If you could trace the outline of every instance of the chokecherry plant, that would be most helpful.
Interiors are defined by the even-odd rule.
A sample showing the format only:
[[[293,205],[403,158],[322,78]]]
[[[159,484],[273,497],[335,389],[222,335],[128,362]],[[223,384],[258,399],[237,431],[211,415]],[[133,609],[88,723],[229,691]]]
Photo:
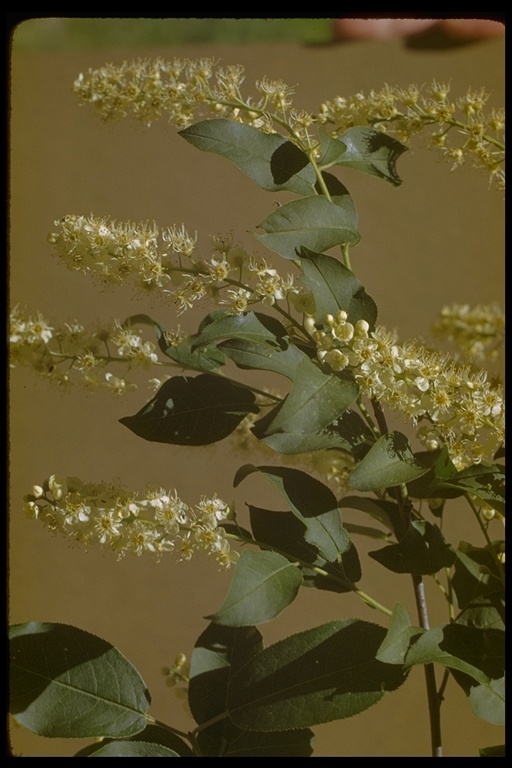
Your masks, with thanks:
[[[196,237],[177,224],[167,228],[72,214],[56,222],[49,239],[66,265],[109,285],[130,284],[154,298],[176,303],[178,316],[199,302],[211,301],[211,310],[191,334],[141,313],[92,330],[78,322],[58,325],[16,305],[11,314],[11,360],[61,384],[108,388],[117,395],[135,386],[129,374],[137,365],[155,371],[153,399],[120,422],[144,440],[188,446],[207,445],[228,437],[257,446],[266,461],[239,467],[234,485],[254,473],[277,488],[286,510],[277,512],[249,504],[250,528],[242,527],[234,508],[215,495],[188,506],[175,489],[155,488],[140,492],[53,474],[24,497],[27,515],[86,545],[104,545],[121,557],[128,553],[188,559],[201,549],[235,572],[228,593],[191,652],[190,663],[180,654],[168,677],[185,685],[193,724],[187,734],[151,717],[149,695],[140,674],[115,647],[82,629],[61,624],[31,622],[11,627],[11,713],[18,723],[41,736],[95,738],[78,756],[311,756],[313,725],[357,715],[403,685],[415,664],[424,666],[433,756],[441,756],[441,703],[450,675],[468,697],[468,712],[494,724],[504,723],[504,544],[489,532],[504,515],[503,395],[500,383],[477,366],[498,356],[504,318],[498,306],[454,306],[442,309],[435,331],[459,345],[451,356],[411,340],[403,342],[377,323],[377,306],[351,269],[350,250],[359,240],[356,206],[339,177],[348,166],[397,186],[401,182],[394,165],[412,137],[421,133],[455,166],[471,157],[499,187],[504,185],[503,111],[485,112],[486,92],[471,90],[452,103],[447,85],[435,82],[428,88],[390,88],[324,103],[315,115],[292,108],[291,89],[280,81],[259,80],[254,98],[242,96],[243,68],[213,61],[154,60],[107,67],[78,76],[74,92],[109,120],[133,116],[148,125],[165,115],[190,145],[225,157],[273,197],[272,211],[259,226],[258,242],[269,253],[252,255],[229,237],[213,236],[211,257],[196,256]],[[337,617],[345,593],[355,593],[367,607],[380,612],[385,626],[361,619],[338,618],[265,647],[256,625],[272,620],[300,595],[300,587],[331,591]],[[384,606],[359,586],[364,570],[352,537],[380,538],[382,545],[369,554],[378,564],[411,580],[418,616],[412,619],[401,604]],[[481,533],[481,542],[452,544],[442,534],[443,516],[452,499],[464,500]],[[427,577],[445,594],[447,622],[430,628],[424,586]],[[284,391],[251,386],[251,369],[280,375]],[[402,432],[388,429],[387,410],[416,427],[416,447]],[[359,512],[361,524],[343,524],[345,509]],[[296,197],[275,208],[275,194],[283,189]],[[502,746],[483,747],[480,754],[503,755]],[[276,254],[285,261],[285,274],[270,262]]]

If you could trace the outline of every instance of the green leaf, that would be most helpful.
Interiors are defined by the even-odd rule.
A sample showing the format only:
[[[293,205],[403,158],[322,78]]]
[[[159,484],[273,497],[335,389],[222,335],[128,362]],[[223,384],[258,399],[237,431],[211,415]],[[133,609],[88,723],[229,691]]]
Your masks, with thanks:
[[[335,315],[340,309],[347,312],[349,321],[354,324],[360,319],[366,320],[370,326],[370,330],[374,329],[377,316],[377,307],[353,272],[332,256],[312,251],[308,248],[302,247],[300,251],[302,275],[301,281],[313,294],[315,300],[317,321],[322,322],[327,314]]]
[[[398,530],[400,526],[400,512],[397,504],[395,503],[383,500],[377,500],[365,497],[353,496],[344,496],[339,502],[340,509],[351,509],[363,511],[374,519],[380,522],[392,532]]]
[[[392,664],[403,665],[412,639],[423,631],[421,628],[412,625],[408,614],[406,610],[400,603],[396,603],[394,607],[389,628],[385,637],[380,646],[376,655],[377,659],[385,663]]]
[[[358,396],[358,387],[350,373],[333,374],[324,372],[308,358],[304,357],[297,367],[292,387],[284,402],[272,411],[273,417],[267,416],[264,423],[264,431],[256,424],[253,430],[255,435],[260,439],[278,433],[293,433],[303,435],[316,433],[329,425],[346,410]]]
[[[214,724],[204,728],[196,735],[203,756],[309,756],[312,751],[313,733],[308,729],[273,734],[263,740],[256,734],[239,729],[228,720],[227,703],[227,692],[231,676],[234,671],[263,648],[262,637],[255,627],[236,628],[210,624],[197,641],[191,656],[189,694],[190,709],[197,723],[204,724],[213,719]],[[224,718],[218,719],[224,713]]]
[[[352,546],[344,552],[341,562],[330,563],[319,557],[317,548],[305,541],[306,525],[291,512],[267,510],[249,505],[249,509],[252,529],[255,538],[260,545],[279,551],[291,559],[296,558],[301,561],[318,567],[327,572],[328,576],[319,573],[313,568],[300,566],[304,577],[304,586],[342,593],[351,591],[354,583],[361,579],[361,569],[356,549]]]
[[[196,347],[201,345],[228,339],[234,339],[255,342],[276,349],[285,349],[289,343],[285,327],[276,319],[263,313],[249,312],[243,315],[224,315],[214,320],[205,326],[197,336],[194,343]]]
[[[220,118],[207,120],[197,123],[179,132],[181,136],[198,149],[221,155],[232,162],[263,188],[270,191],[288,190],[300,195],[310,195],[316,179],[314,170],[305,154],[296,146],[281,136],[274,134],[267,134],[253,127],[227,119]]]
[[[188,692],[190,709],[194,718],[198,724],[203,724],[225,712],[226,706],[227,689],[230,677],[236,667],[245,662],[263,648],[262,636],[255,627],[226,627],[216,624],[210,624],[197,640],[191,656],[189,678],[190,679]]]
[[[506,757],[505,748],[505,744],[501,745],[497,745],[486,747],[479,749],[479,757]]]
[[[209,374],[202,374],[196,377],[173,377],[162,385],[155,396],[135,416],[123,417],[119,421],[137,435],[149,441],[183,445],[206,445],[220,440],[232,433],[245,416],[249,413],[257,413],[259,409],[254,405],[255,397],[252,392],[225,378]]]
[[[473,712],[476,716],[484,720],[493,724],[500,725],[505,724],[505,677],[496,680],[492,680],[488,683],[471,687],[468,698]]]
[[[234,576],[227,595],[220,609],[208,619],[225,626],[248,626],[270,621],[278,615],[295,599],[302,582],[302,575],[297,566],[292,564],[283,556],[274,552],[256,552],[244,551],[238,561]]]
[[[215,370],[225,364],[225,358],[222,352],[214,345],[204,345],[198,348],[195,342],[196,336],[193,335],[183,340],[178,345],[169,345],[166,340],[164,329],[147,315],[141,314],[128,317],[122,325],[133,325],[143,323],[154,327],[160,349],[166,355],[184,368],[206,372]]]
[[[358,414],[350,409],[345,410],[329,424],[316,432],[309,433],[299,432],[278,432],[267,435],[267,425],[271,426],[276,415],[280,410],[283,404],[279,405],[256,423],[252,429],[255,436],[274,450],[287,455],[294,454],[309,453],[321,450],[336,449],[352,454],[357,460],[363,457],[374,438],[372,433]]]
[[[343,527],[335,496],[329,488],[306,473],[299,470],[282,467],[244,465],[237,471],[234,481],[235,488],[246,477],[253,472],[260,471],[273,483],[287,502],[292,512],[306,527],[304,540],[315,547],[321,557],[330,562],[339,561],[339,555],[345,553],[351,545],[347,532]]]
[[[177,757],[181,756],[177,752],[162,745],[151,743],[131,741],[113,741],[100,745],[87,755],[90,757]]]
[[[387,691],[396,689],[405,679],[400,667],[381,663],[374,658],[385,633],[384,628],[356,619],[347,619],[328,623],[292,636],[262,651],[240,668],[232,677],[228,693],[228,703],[230,718],[237,726],[248,730],[268,732],[288,728],[300,728],[356,715],[380,701]]]
[[[355,245],[360,239],[357,227],[357,218],[350,196],[344,195],[332,198],[332,202],[322,196],[311,196],[296,200],[279,207],[268,216],[259,226],[265,233],[256,237],[267,247],[287,259],[297,259],[303,246],[318,252],[322,252],[334,246],[344,244]]]
[[[368,553],[372,558],[390,570],[397,573],[434,574],[442,568],[451,566],[455,559],[452,549],[446,542],[437,526],[421,520],[414,520],[404,536],[397,544],[393,544],[376,551]]]
[[[192,757],[193,755],[189,745],[178,736],[163,725],[158,723],[153,724],[148,723],[144,729],[126,741],[130,743],[137,742],[165,747],[175,753],[175,756]],[[103,756],[95,754],[102,749],[108,744],[113,743],[118,743],[118,740],[109,740],[105,739],[100,743],[89,744],[74,755],[76,757]]]
[[[319,131],[321,157],[317,163],[323,168],[328,167],[339,162],[339,161],[347,151],[347,147],[341,140],[333,138],[323,131]]]
[[[29,730],[42,736],[66,738],[103,737],[126,738],[144,729],[150,698],[144,682],[137,671],[119,651],[106,641],[75,627],[62,624],[29,622],[12,626],[9,633],[11,661],[10,676],[10,711],[15,720]]]
[[[451,669],[454,673],[455,678],[468,694],[475,681],[480,685],[488,686],[491,680],[497,680],[504,675],[504,633],[496,630],[482,630],[456,624],[450,624],[431,629],[423,633],[408,651],[405,662],[408,667],[419,664],[438,663]],[[463,673],[462,677],[457,673]]]
[[[270,370],[283,375],[292,380],[295,376],[298,365],[305,358],[305,354],[294,344],[290,344],[285,349],[269,347],[268,343],[264,343],[257,341],[250,341],[231,339],[220,344],[218,348],[240,368],[245,369]]]
[[[406,151],[407,147],[388,135],[371,128],[358,126],[350,128],[342,134],[340,138],[332,141],[338,141],[346,147],[346,151],[342,153],[337,161],[338,166],[351,167],[377,177],[383,179],[396,186],[401,185],[401,180],[396,171],[396,162],[399,156]]]
[[[427,472],[429,468],[419,464],[415,458],[407,438],[399,432],[393,431],[379,438],[366,455],[353,471],[349,479],[349,486],[355,490],[364,491],[370,491],[395,486],[406,483]]]
[[[452,579],[452,586],[457,598],[458,605],[462,610],[479,598],[487,597],[492,598],[494,603],[502,597],[504,588],[498,568],[493,554],[488,548],[478,548],[461,542],[458,548],[452,550],[457,558]]]
[[[451,488],[459,489],[462,493],[469,493],[475,496],[482,501],[487,503],[504,515],[505,509],[505,477],[504,468],[500,465],[493,465],[489,466],[478,464],[466,468],[458,473],[447,481],[447,485]]]

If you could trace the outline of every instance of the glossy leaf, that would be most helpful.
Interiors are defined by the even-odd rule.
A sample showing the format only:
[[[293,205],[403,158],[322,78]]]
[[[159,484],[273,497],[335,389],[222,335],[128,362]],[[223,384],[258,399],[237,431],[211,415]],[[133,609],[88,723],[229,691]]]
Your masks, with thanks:
[[[315,301],[317,321],[322,322],[327,314],[335,315],[339,310],[345,310],[348,315],[348,320],[353,324],[362,319],[368,322],[373,331],[377,317],[377,307],[374,301],[366,292],[363,286],[353,273],[339,261],[331,256],[315,252],[303,247],[300,251],[302,275],[301,281],[313,294]]]
[[[295,376],[298,365],[305,358],[305,354],[294,344],[290,344],[284,349],[271,347],[265,342],[230,339],[219,344],[218,349],[235,363],[239,368],[246,369],[269,370],[283,375],[292,380]]]
[[[318,252],[322,252],[334,246],[344,244],[355,245],[359,240],[355,210],[350,197],[345,195],[332,198],[332,202],[322,196],[312,196],[293,201],[281,206],[271,213],[259,226],[265,233],[256,237],[267,247],[287,259],[297,259],[300,255],[300,248],[305,247]]]
[[[305,154],[296,146],[281,136],[274,134],[267,134],[253,127],[227,119],[220,118],[207,120],[197,123],[179,132],[181,136],[198,149],[221,155],[232,162],[265,189],[271,191],[287,190],[302,195],[310,195],[316,179],[314,170]]]
[[[60,624],[30,622],[14,625],[10,630],[11,671],[10,676],[10,711],[15,720],[29,730],[43,736],[64,738],[105,737],[126,738],[145,729],[150,698],[144,682],[137,671],[123,655],[109,643],[76,627]]]
[[[252,429],[256,437],[276,451],[285,454],[299,454],[335,448],[351,454],[358,460],[363,457],[374,439],[373,435],[360,416],[350,409],[345,410],[335,419],[317,432],[275,432],[267,434],[267,425],[272,429],[274,418],[283,406],[279,405],[256,423]]]
[[[254,536],[258,543],[285,554],[291,559],[296,558],[301,561],[319,567],[322,571],[326,571],[328,575],[319,574],[317,570],[300,565],[304,578],[304,586],[342,593],[351,591],[354,583],[361,579],[361,569],[356,549],[352,546],[344,552],[340,562],[329,563],[319,556],[317,548],[306,542],[304,538],[306,527],[304,523],[291,512],[267,510],[249,505],[251,525]]]
[[[304,435],[316,433],[329,425],[347,409],[350,404],[354,402],[358,394],[358,387],[351,374],[333,374],[324,372],[308,358],[304,357],[297,367],[292,387],[284,402],[272,411],[273,417],[269,422],[270,416],[265,418],[264,431],[255,424],[254,433],[260,439],[274,434],[289,433]]]
[[[316,548],[320,556],[329,562],[336,562],[340,555],[347,551],[351,545],[348,535],[342,524],[341,516],[337,508],[336,498],[330,489],[319,481],[302,471],[290,468],[281,467],[244,465],[237,471],[234,481],[235,487],[252,472],[260,471],[271,481],[286,500],[292,512],[306,527],[303,539]]]
[[[463,673],[463,678],[456,674],[456,678],[468,690],[475,684],[470,680],[467,685],[465,679],[470,678],[481,685],[488,685],[490,680],[500,679],[504,672],[504,633],[496,630],[483,630],[456,624],[451,624],[431,629],[423,633],[412,646],[406,656],[406,666],[435,662],[447,667],[457,673]]]
[[[339,157],[336,164],[346,167],[351,167],[387,181],[396,187],[401,184],[401,180],[396,171],[396,162],[399,156],[406,151],[407,147],[388,135],[369,127],[357,126],[348,129],[335,141],[339,141],[347,148]]]
[[[149,441],[183,445],[204,445],[218,441],[231,434],[248,413],[257,413],[259,409],[255,404],[254,393],[225,378],[209,374],[202,374],[196,377],[173,377],[162,385],[155,396],[135,416],[123,417],[119,421],[137,435]]]
[[[496,680],[492,680],[485,684],[471,687],[468,698],[473,712],[476,716],[484,720],[493,724],[500,725],[505,724],[505,677]]]
[[[396,603],[393,610],[393,613],[387,633],[378,650],[376,658],[385,663],[403,665],[412,639],[423,631],[421,628],[412,625],[408,614],[406,610],[400,603]]]
[[[450,547],[446,542],[437,526],[421,520],[414,520],[403,537],[397,544],[393,544],[376,551],[368,553],[372,558],[390,570],[397,573],[433,574],[445,567],[449,567],[454,563],[455,557]]]
[[[452,579],[452,586],[457,598],[458,606],[463,609],[479,598],[494,598],[498,601],[503,593],[504,586],[493,553],[487,548],[478,548],[461,542],[458,548],[453,550],[456,558],[454,573]]]
[[[392,532],[398,530],[400,523],[400,512],[396,503],[384,500],[380,500],[364,497],[347,495],[341,498],[338,505],[342,509],[352,509],[362,511],[381,523]]]
[[[162,724],[156,723],[148,723],[144,729],[135,735],[126,740],[131,743],[138,742],[164,747],[175,753],[174,756],[191,757],[193,756],[190,746],[177,735],[172,732]],[[117,742],[119,740],[111,740],[105,739],[101,741],[103,742],[90,744],[84,748],[75,753],[74,757],[104,756],[95,754],[109,743]]]
[[[261,313],[249,312],[243,315],[223,315],[204,326],[200,333],[196,337],[194,343],[196,347],[213,342],[217,342],[227,339],[234,339],[254,342],[278,349],[285,349],[289,343],[286,331],[283,325],[276,318]]]
[[[222,352],[214,345],[203,345],[199,347],[195,344],[196,335],[192,335],[184,339],[178,345],[169,345],[166,339],[164,329],[147,315],[140,314],[132,316],[125,321],[124,325],[128,324],[132,325],[143,323],[154,327],[157,337],[158,345],[163,353],[185,369],[208,372],[215,370],[225,364],[225,358]]]
[[[87,755],[90,757],[180,757],[178,753],[168,747],[158,744],[144,742],[128,741],[112,741],[99,746]]]
[[[283,556],[274,552],[258,552],[244,551],[237,563],[235,572],[227,595],[220,609],[208,618],[214,622],[226,626],[250,626],[269,621],[276,617],[295,599],[302,582],[302,575],[297,566],[292,564]]]
[[[193,716],[198,724],[202,724],[218,716],[226,711],[227,689],[233,670],[263,649],[263,642],[260,632],[254,627],[226,627],[216,624],[210,624],[197,640],[190,659],[189,684],[189,705]]]
[[[231,719],[237,726],[254,731],[274,731],[280,728],[300,728],[356,715],[380,701],[387,691],[396,689],[405,679],[400,667],[383,664],[374,658],[385,633],[384,628],[356,619],[347,619],[342,621],[334,621],[292,636],[263,650],[239,669],[232,677],[228,693],[228,705]]]
[[[323,131],[319,131],[320,143],[320,147],[321,155],[318,164],[323,168],[328,167],[339,162],[339,161],[347,151],[347,146],[339,139],[332,138],[331,136]]]
[[[394,431],[380,437],[362,460],[356,467],[349,478],[349,486],[355,490],[364,491],[370,491],[395,486],[406,483],[427,472],[429,468],[419,464],[415,458],[407,438],[399,432]]]
[[[238,728],[228,719],[227,704],[227,692],[231,676],[238,667],[263,649],[262,636],[255,627],[225,627],[211,623],[196,642],[191,656],[189,694],[189,704],[195,720],[201,725],[213,719],[213,725],[202,729],[196,736],[203,756],[311,756],[313,733],[308,729],[274,733],[264,740],[255,734]],[[218,719],[224,712],[225,718]]]

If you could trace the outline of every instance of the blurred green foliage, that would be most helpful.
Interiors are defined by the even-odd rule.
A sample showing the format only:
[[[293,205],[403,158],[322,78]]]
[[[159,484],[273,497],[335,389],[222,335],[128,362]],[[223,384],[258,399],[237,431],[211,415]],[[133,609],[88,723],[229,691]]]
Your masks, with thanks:
[[[128,47],[210,42],[221,43],[241,43],[283,41],[300,41],[306,43],[327,43],[330,39],[330,19],[284,18],[277,19],[221,18],[55,18],[34,18],[23,21],[15,27],[12,36],[12,44],[17,50],[50,51],[123,46]]]

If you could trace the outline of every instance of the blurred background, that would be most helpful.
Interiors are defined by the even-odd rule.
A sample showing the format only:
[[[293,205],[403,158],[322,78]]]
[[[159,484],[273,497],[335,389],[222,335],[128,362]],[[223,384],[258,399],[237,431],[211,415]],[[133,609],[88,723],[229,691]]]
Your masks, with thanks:
[[[50,321],[93,323],[145,312],[168,328],[177,324],[173,304],[135,298],[129,288],[101,293],[89,279],[69,271],[56,260],[46,239],[56,220],[68,214],[111,216],[121,221],[154,221],[164,227],[174,224],[198,231],[198,246],[208,252],[209,234],[230,232],[254,253],[265,254],[251,234],[271,210],[275,200],[223,159],[194,150],[163,120],[147,129],[129,120],[106,125],[88,108],[79,108],[70,86],[81,71],[140,57],[213,57],[225,64],[242,64],[246,71],[246,94],[263,75],[295,86],[294,106],[315,112],[323,100],[389,85],[428,84],[434,79],[450,83],[454,97],[484,86],[491,95],[488,107],[504,104],[504,41],[500,37],[460,46],[412,47],[402,40],[331,43],[331,19],[86,19],[44,18],[27,20],[14,29],[11,40],[10,273],[10,303],[41,311]],[[117,421],[136,412],[152,396],[143,375],[138,389],[118,399],[107,393],[54,388],[26,369],[13,369],[10,384],[9,622],[18,623],[32,620],[70,623],[100,636],[117,646],[142,674],[151,693],[154,717],[186,730],[191,720],[159,672],[181,651],[189,656],[195,641],[207,625],[205,617],[220,607],[231,578],[203,555],[177,565],[171,555],[155,565],[149,558],[128,557],[119,563],[108,552],[76,548],[23,516],[22,497],[51,474],[76,475],[87,481],[118,480],[137,491],[149,484],[174,488],[185,502],[195,504],[203,493],[235,501],[243,521],[245,502],[277,509],[283,506],[262,478],[252,476],[236,489],[231,486],[237,467],[249,461],[261,464],[261,456],[244,453],[228,440],[209,447],[188,448],[143,442]],[[504,302],[504,214],[502,193],[489,188],[485,173],[464,166],[454,171],[419,140],[397,163],[404,184],[396,189],[377,179],[347,169],[340,175],[359,208],[361,242],[351,253],[353,270],[378,305],[380,323],[398,330],[401,338],[424,337],[444,304]],[[316,727],[316,756],[429,756],[430,745],[422,670],[415,668],[403,688],[356,718]],[[295,632],[338,618],[355,616],[382,624],[381,618],[353,597],[304,589],[279,619],[260,628],[267,645]],[[449,681],[443,711],[446,756],[476,756],[480,747],[502,742],[501,730],[474,717],[460,688]],[[381,545],[358,537],[355,541],[364,568],[360,587],[390,608],[398,600],[416,617],[409,581],[386,571],[365,555]],[[13,756],[69,756],[89,741],[43,739],[13,724],[9,731]],[[448,541],[481,541],[466,507],[455,505],[444,530]],[[430,600],[432,624],[448,620],[444,601],[432,587]],[[181,325],[192,333],[208,306],[180,317]],[[369,523],[354,512],[344,516],[352,522]]]

